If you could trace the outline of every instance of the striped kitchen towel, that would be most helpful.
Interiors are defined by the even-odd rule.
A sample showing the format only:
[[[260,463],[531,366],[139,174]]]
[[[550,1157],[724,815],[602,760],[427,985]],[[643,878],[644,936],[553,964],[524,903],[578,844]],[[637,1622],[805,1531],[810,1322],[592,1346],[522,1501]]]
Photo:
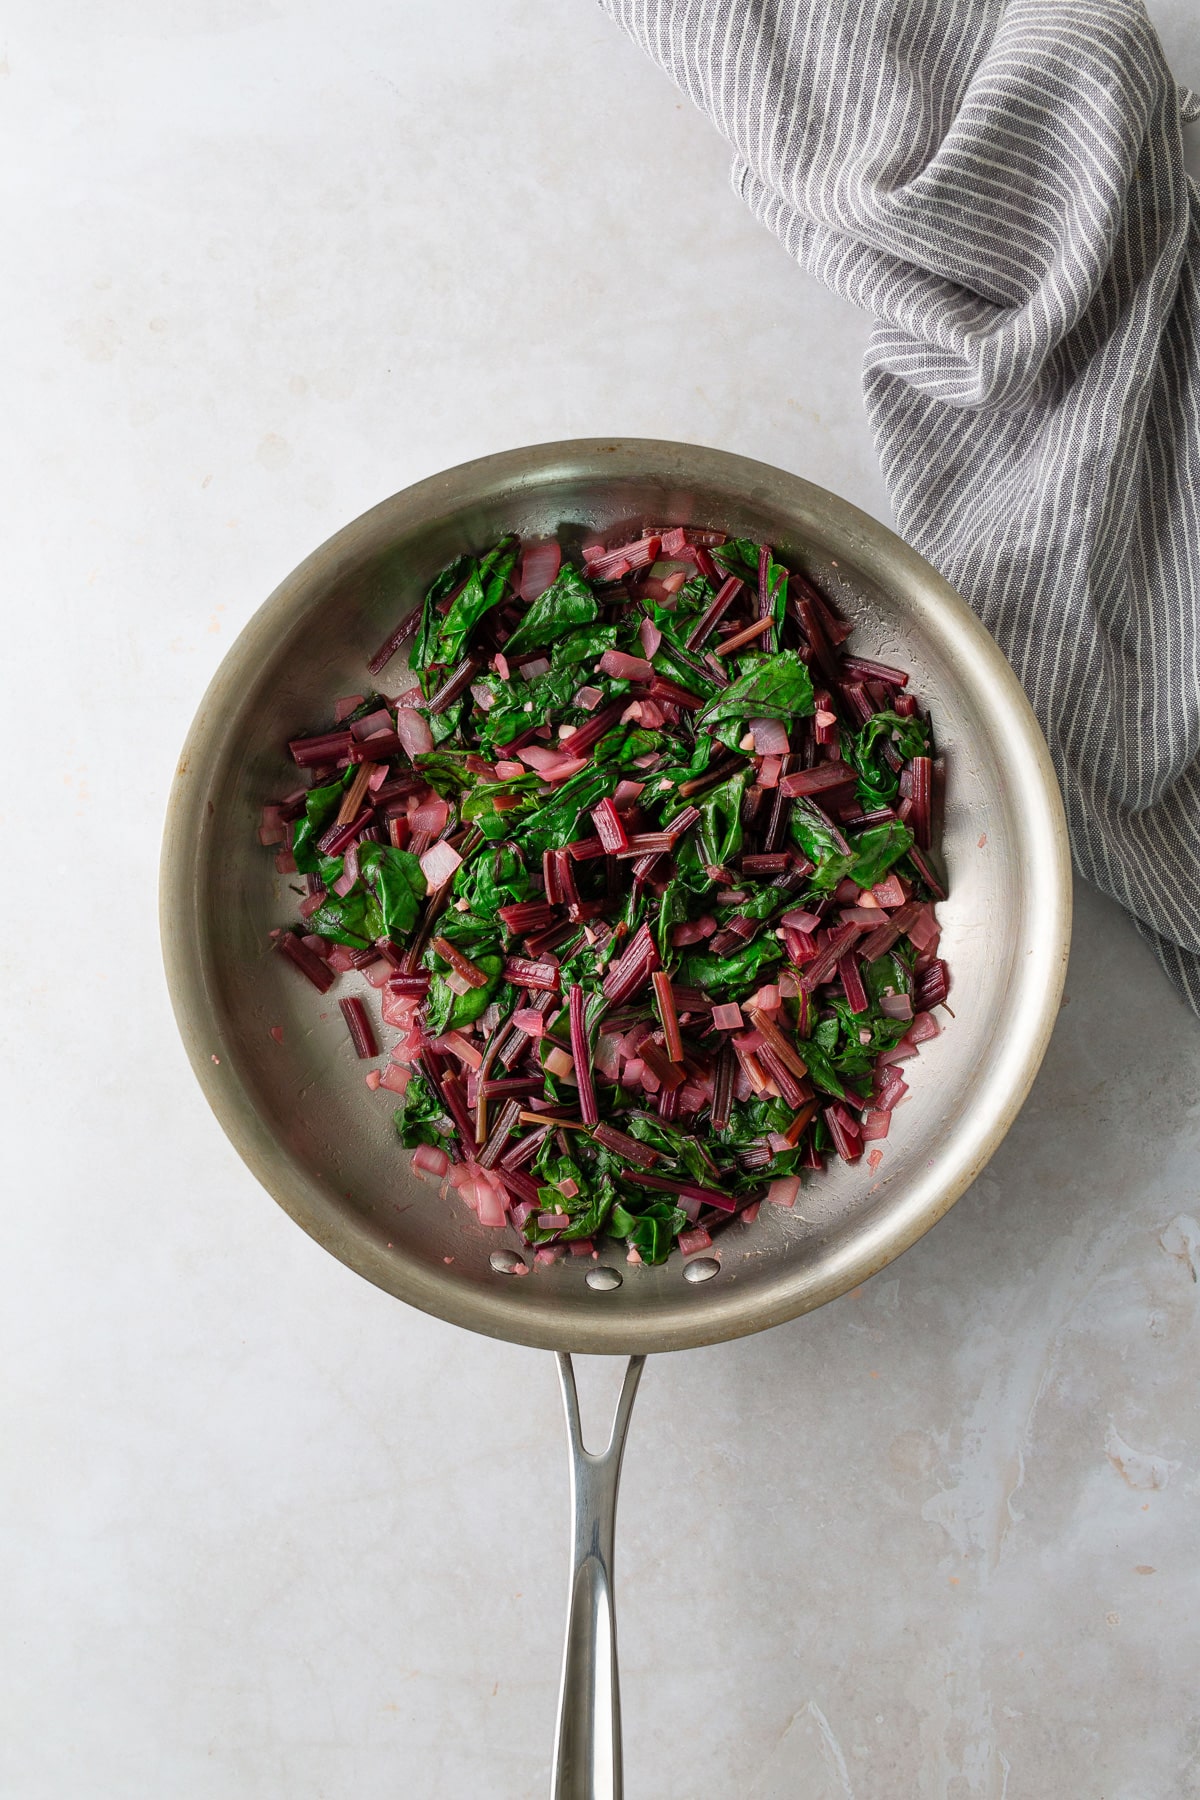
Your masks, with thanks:
[[[735,149],[734,186],[805,267],[875,316],[863,377],[866,403],[900,532],[958,588],[1002,645],[1035,705],[1062,782],[1076,861],[1082,874],[1126,906],[1193,1007],[1200,1005],[1200,202],[1183,166],[1182,124],[1200,116],[1200,101],[1177,88],[1139,0],[600,0],[604,7],[712,120]]]

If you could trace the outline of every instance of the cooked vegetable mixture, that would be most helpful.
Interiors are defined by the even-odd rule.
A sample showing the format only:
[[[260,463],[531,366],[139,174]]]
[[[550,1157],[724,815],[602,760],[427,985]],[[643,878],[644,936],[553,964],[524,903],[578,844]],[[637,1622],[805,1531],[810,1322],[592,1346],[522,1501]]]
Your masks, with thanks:
[[[623,1239],[631,1263],[708,1249],[717,1230],[768,1201],[792,1206],[804,1171],[820,1171],[827,1155],[874,1166],[906,1083],[900,1065],[939,1030],[931,1012],[949,993],[933,903],[945,894],[931,855],[933,740],[905,671],[847,652],[851,627],[814,585],[759,543],[676,526],[612,547],[585,544],[575,561],[556,543],[508,539],[446,568],[367,666],[375,676],[407,645],[411,674],[394,700],[373,691],[339,700],[331,727],[288,746],[309,784],[264,811],[261,833],[281,872],[307,878],[298,924],[274,935],[277,949],[324,994],[340,974],[362,970],[395,1037],[367,1084],[400,1101],[394,1125],[420,1173],[448,1179],[485,1226],[515,1230],[541,1262],[591,1252],[600,1237]],[[369,992],[339,1002],[357,1056],[380,1057]]]

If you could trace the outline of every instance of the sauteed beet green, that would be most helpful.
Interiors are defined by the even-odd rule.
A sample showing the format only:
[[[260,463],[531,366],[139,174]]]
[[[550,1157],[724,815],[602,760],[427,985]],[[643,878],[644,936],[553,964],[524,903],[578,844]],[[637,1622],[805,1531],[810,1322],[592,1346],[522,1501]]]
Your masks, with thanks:
[[[277,847],[276,868],[307,878],[298,924],[274,934],[277,949],[324,994],[339,975],[362,970],[395,1037],[367,1084],[399,1099],[395,1128],[419,1172],[448,1180],[485,1226],[514,1228],[542,1261],[591,1252],[599,1236],[624,1239],[630,1262],[707,1249],[717,1229],[769,1202],[794,1205],[803,1171],[820,1171],[828,1154],[874,1167],[906,1083],[900,1065],[939,1030],[931,1012],[949,993],[933,903],[945,896],[931,854],[933,742],[906,673],[849,651],[850,626],[815,586],[760,543],[676,526],[570,560],[557,543],[508,539],[446,568],[367,666],[374,677],[407,645],[411,676],[396,699],[372,692],[340,699],[329,728],[288,746],[308,784],[264,812],[260,840]],[[357,1055],[380,1056],[369,993],[339,1002]]]

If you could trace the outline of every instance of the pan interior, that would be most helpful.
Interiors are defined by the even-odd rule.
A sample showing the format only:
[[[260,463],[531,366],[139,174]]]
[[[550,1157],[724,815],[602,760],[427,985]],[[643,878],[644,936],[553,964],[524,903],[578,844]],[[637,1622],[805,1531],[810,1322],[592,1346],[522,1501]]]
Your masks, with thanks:
[[[940,1217],[996,1148],[1036,1072],[1059,1001],[1069,932],[1069,867],[1061,805],[1038,726],[1008,665],[956,594],[902,541],[854,508],[797,477],[717,451],[633,440],[536,446],[463,466],[392,497],[327,542],[275,591],[235,644],[204,701],[182,756],[163,847],[162,926],[170,990],[191,1059],[223,1126],[264,1185],[307,1231],[365,1277],[420,1308],[485,1332],[547,1347],[616,1352],[690,1347],[760,1329],[823,1303],[887,1263]],[[942,846],[952,897],[939,908],[956,1016],[921,1053],[877,1168],[837,1164],[805,1185],[793,1212],[767,1207],[754,1225],[736,1224],[721,1237],[717,1275],[689,1281],[678,1253],[662,1268],[627,1267],[618,1248],[593,1261],[574,1257],[521,1279],[492,1266],[494,1252],[518,1248],[514,1233],[485,1231],[461,1204],[411,1175],[384,1096],[368,1091],[332,994],[322,997],[267,946],[270,927],[295,920],[295,877],[279,876],[255,837],[261,805],[298,785],[283,748],[288,737],[323,728],[335,696],[364,690],[366,659],[452,556],[485,547],[505,531],[580,540],[673,521],[707,525],[772,542],[858,623],[853,649],[910,669],[913,689],[930,708],[946,776]],[[392,663],[379,682],[386,693],[403,689],[402,663]]]

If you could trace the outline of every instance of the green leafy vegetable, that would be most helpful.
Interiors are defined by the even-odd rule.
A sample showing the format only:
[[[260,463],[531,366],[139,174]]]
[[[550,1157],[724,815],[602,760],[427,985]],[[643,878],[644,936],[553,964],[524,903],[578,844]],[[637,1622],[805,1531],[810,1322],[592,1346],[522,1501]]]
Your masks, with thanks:
[[[393,1113],[393,1123],[402,1143],[409,1148],[424,1144],[442,1147],[453,1131],[452,1123],[445,1113],[439,1096],[419,1070],[413,1070],[401,1104]]]
[[[374,894],[358,881],[344,898],[328,890],[322,903],[307,919],[307,929],[315,935],[327,938],[353,949],[365,949],[384,934],[384,921],[382,911]]]
[[[434,973],[426,1006],[426,1024],[432,1036],[465,1026],[481,1016],[489,1004],[499,984],[503,959],[497,954],[485,953],[472,959],[489,978],[486,986],[469,988],[462,994],[456,994],[441,971]],[[449,966],[436,959],[443,971]]]
[[[299,872],[318,874],[321,856],[316,842],[332,825],[339,809],[347,787],[355,772],[351,767],[344,777],[335,782],[310,790],[306,797],[304,814],[293,823],[292,852]]]
[[[618,631],[616,625],[601,625],[597,624],[570,632],[567,636],[554,642],[551,654],[552,665],[554,669],[576,668],[583,663],[598,660],[608,650],[616,646]]]
[[[928,753],[930,737],[927,721],[919,717],[905,718],[891,710],[875,714],[856,734],[843,734],[843,755],[858,772],[857,794],[864,810],[873,810],[892,804],[899,792],[899,777],[883,756],[883,745],[890,745],[898,756],[906,759]]]
[[[876,1004],[884,995],[910,995],[912,991],[912,976],[898,955],[892,952],[864,965],[862,975],[865,990],[870,1000]]]
[[[454,892],[457,897],[466,901],[472,913],[494,919],[500,907],[517,904],[530,897],[530,880],[527,868],[517,849],[511,845],[501,845],[494,849],[488,849],[460,867],[454,878]]]
[[[473,566],[464,585],[435,629],[424,668],[431,664],[452,668],[462,659],[471,633],[482,617],[505,598],[518,550],[517,539],[509,537],[502,540]],[[432,684],[424,690],[431,692]]]
[[[782,946],[772,935],[753,940],[727,957],[719,957],[707,952],[693,952],[684,956],[681,968],[681,978],[685,985],[697,987],[715,1000],[738,1000],[746,996],[766,979],[765,971],[782,958]]]
[[[861,888],[868,888],[883,880],[892,865],[910,849],[914,841],[912,831],[899,819],[868,828],[852,840],[855,857],[849,872],[851,877]]]
[[[578,627],[590,624],[598,617],[598,604],[587,582],[570,564],[564,563],[556,579],[531,606],[504,647],[505,658],[511,665],[515,656],[537,651]]]
[[[729,778],[712,789],[696,802],[701,816],[698,828],[701,853],[709,868],[726,868],[740,851],[743,840],[741,813],[744,796],[752,771],[748,766],[737,771]]]
[[[809,1079],[818,1087],[837,1098],[844,1097],[844,1089],[833,1061],[832,1051],[836,1045],[838,1034],[838,1025],[836,1019],[829,1022],[833,1031],[826,1030],[824,1036],[832,1039],[832,1043],[825,1043],[817,1033],[811,1039],[800,1042],[799,1052],[808,1069]]]
[[[430,690],[424,681],[425,674],[434,658],[434,650],[442,624],[440,604],[474,573],[478,580],[478,567],[473,557],[461,556],[438,574],[427,590],[411,656],[411,666],[422,677],[422,689],[427,695]]]
[[[856,859],[853,849],[847,852],[838,847],[840,835],[812,803],[802,798],[793,802],[790,823],[791,834],[806,856],[814,865],[814,872],[809,878],[811,889],[818,894],[832,891],[843,878],[851,872]]]
[[[772,719],[786,722],[815,712],[813,688],[808,669],[795,651],[785,650],[772,657],[746,658],[749,665],[729,687],[717,693],[697,717],[697,732],[710,731],[734,749],[742,734],[729,728],[754,718]]]
[[[612,1207],[611,1225],[615,1234],[623,1238],[631,1247],[636,1248],[644,1263],[652,1265],[666,1261],[675,1238],[687,1225],[687,1216],[683,1210],[664,1200],[649,1202],[639,1211],[632,1210],[632,1203],[619,1202]]]
[[[359,852],[359,874],[373,891],[382,919],[384,933],[398,941],[415,929],[424,907],[427,891],[427,882],[417,857],[406,851],[383,845],[367,844]]]
[[[758,579],[759,545],[750,539],[733,538],[711,550],[711,554],[714,560],[729,573],[737,576],[756,589]]]

